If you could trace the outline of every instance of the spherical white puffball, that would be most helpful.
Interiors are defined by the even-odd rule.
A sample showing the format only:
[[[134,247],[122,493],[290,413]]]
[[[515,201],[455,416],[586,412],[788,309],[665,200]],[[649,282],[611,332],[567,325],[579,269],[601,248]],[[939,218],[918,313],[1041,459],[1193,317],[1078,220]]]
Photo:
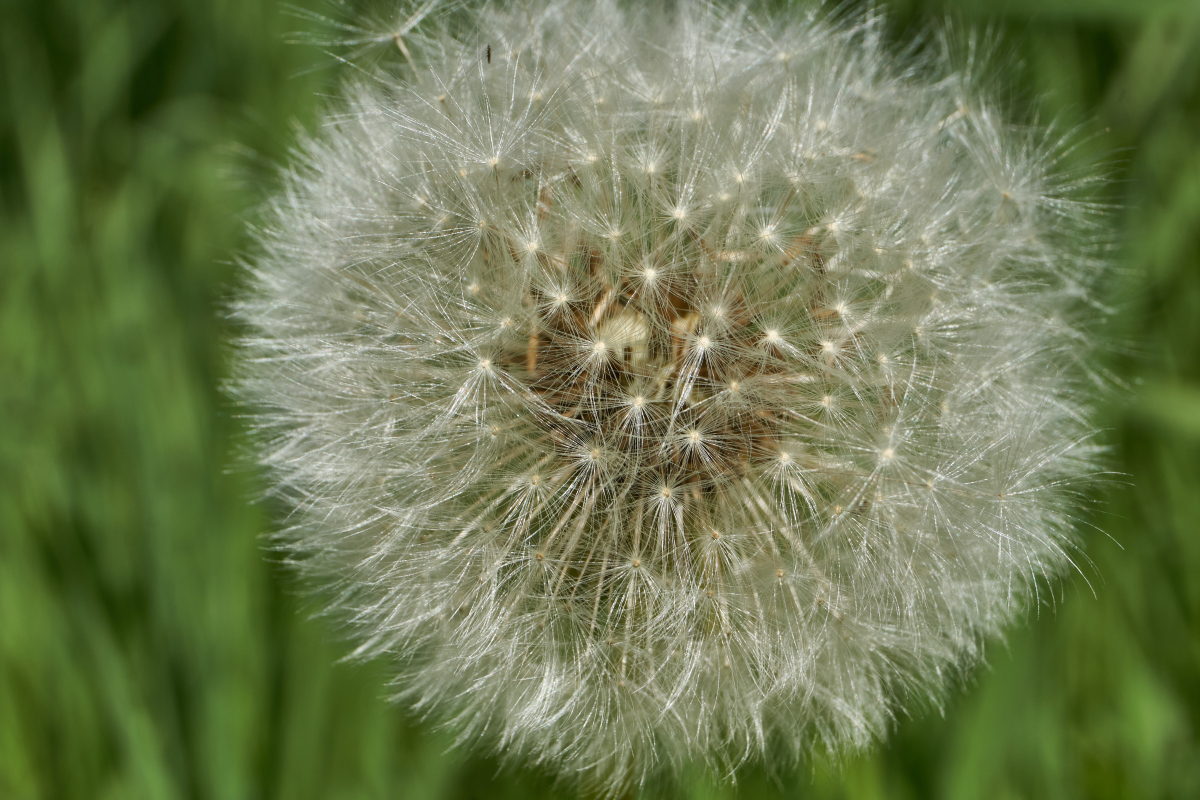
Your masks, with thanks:
[[[771,754],[861,747],[885,732],[898,710],[930,701],[1029,600],[1038,580],[1068,565],[1075,487],[1096,468],[1086,404],[1089,302],[1096,209],[1055,168],[1056,146],[1043,131],[1006,124],[988,97],[935,48],[899,65],[887,55],[876,16],[781,18],[683,0],[662,13],[631,11],[607,1],[540,0],[471,12],[464,24],[432,21],[396,36],[404,67],[350,84],[319,132],[304,142],[264,221],[234,314],[245,325],[234,392],[257,411],[258,455],[277,493],[296,508],[278,538],[291,560],[323,586],[367,657],[391,656],[403,696],[462,733],[618,793],[654,773],[702,760],[724,770]]]

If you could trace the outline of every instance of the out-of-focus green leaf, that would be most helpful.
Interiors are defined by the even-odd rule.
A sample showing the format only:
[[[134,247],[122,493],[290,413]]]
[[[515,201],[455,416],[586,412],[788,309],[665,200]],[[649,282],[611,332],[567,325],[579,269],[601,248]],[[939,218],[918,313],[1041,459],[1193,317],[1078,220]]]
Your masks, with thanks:
[[[1026,19],[1032,22],[1041,21],[1052,22],[1077,21],[1135,22],[1166,13],[1195,11],[1194,0],[1140,0],[1134,3],[1123,0],[944,0],[938,5],[973,16],[1003,16],[1012,19]]]
[[[1200,387],[1161,383],[1154,383],[1142,387],[1139,393],[1138,411],[1147,418],[1162,426],[1171,433],[1181,435],[1200,438]]]
[[[122,798],[216,800],[537,798],[560,796],[534,769],[501,769],[496,759],[448,749],[452,739],[387,702],[389,664],[351,665],[329,622],[308,616],[302,587],[262,549],[275,509],[255,504],[255,476],[234,463],[242,422],[220,392],[230,335],[220,315],[254,205],[267,195],[299,122],[310,125],[334,77],[328,53],[284,43],[284,33],[310,24],[273,0],[16,0],[0,15],[0,799],[61,800]],[[999,17],[1022,66],[1017,93],[1065,128],[1097,120],[1112,131],[1089,141],[1078,159],[1120,147],[1121,248],[1105,288],[1120,310],[1111,325],[1130,346],[1109,365],[1138,391],[1129,413],[1111,409],[1114,478],[1085,522],[1078,572],[1046,581],[1040,604],[1004,643],[989,643],[988,664],[947,697],[943,714],[921,707],[899,717],[890,744],[842,763],[746,770],[734,785],[691,772],[681,794],[695,798],[1191,798],[1200,796],[1200,245],[1200,9],[1194,0],[895,0],[896,16],[919,29],[956,10],[975,24]],[[301,0],[304,7],[329,12],[325,0]]]
[[[1171,91],[1187,91],[1200,73],[1200,4],[1195,4],[1187,13],[1165,14],[1153,18],[1143,26],[1131,50],[1124,60],[1119,73],[1111,83],[1106,100],[1106,119],[1129,128],[1139,128],[1147,122],[1155,108]]]

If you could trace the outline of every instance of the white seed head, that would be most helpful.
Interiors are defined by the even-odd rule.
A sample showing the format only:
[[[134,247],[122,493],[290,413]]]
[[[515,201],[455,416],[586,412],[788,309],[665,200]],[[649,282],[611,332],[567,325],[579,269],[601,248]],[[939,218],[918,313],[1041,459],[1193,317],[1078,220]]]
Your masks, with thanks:
[[[1006,123],[987,98],[935,52],[903,67],[889,65],[876,16],[782,20],[681,0],[670,14],[623,10],[607,0],[535,0],[472,12],[469,36],[432,23],[406,38],[405,70],[351,85],[272,203],[236,314],[246,326],[235,392],[260,408],[261,455],[278,493],[299,510],[278,538],[302,568],[327,585],[367,656],[395,655],[404,696],[473,736],[619,793],[655,772],[703,759],[723,770],[771,752],[862,747],[884,733],[905,701],[937,694],[1027,602],[1034,582],[1069,563],[1071,487],[1093,470],[1083,382],[1087,338],[1074,325],[1096,268],[1087,204],[1053,172],[1050,146]]]

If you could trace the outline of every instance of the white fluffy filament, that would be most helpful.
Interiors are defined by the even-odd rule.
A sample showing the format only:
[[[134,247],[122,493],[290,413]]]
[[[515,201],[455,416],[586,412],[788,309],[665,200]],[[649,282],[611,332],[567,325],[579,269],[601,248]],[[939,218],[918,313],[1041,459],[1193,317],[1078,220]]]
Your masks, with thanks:
[[[1088,209],[1049,169],[1051,147],[1004,124],[986,100],[934,55],[905,72],[888,65],[874,16],[839,22],[769,19],[682,1],[672,15],[633,14],[608,3],[548,1],[509,12],[493,6],[472,15],[472,34],[406,31],[404,56],[418,77],[358,83],[302,152],[273,206],[237,315],[246,323],[237,393],[261,408],[262,462],[298,512],[280,538],[297,563],[337,590],[332,601],[357,632],[361,656],[394,655],[405,695],[474,735],[619,792],[659,768],[702,758],[727,769],[774,748],[862,746],[884,732],[898,706],[932,697],[1026,601],[1035,582],[1069,562],[1071,485],[1093,469],[1079,378],[1087,344],[1071,320],[1095,264],[1084,252]]]

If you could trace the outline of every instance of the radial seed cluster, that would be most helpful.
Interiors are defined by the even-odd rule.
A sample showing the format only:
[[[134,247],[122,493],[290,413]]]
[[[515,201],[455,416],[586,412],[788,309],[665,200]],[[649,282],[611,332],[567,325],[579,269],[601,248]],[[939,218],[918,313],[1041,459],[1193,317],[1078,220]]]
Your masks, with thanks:
[[[602,3],[536,2],[396,35],[405,66],[355,85],[303,150],[271,208],[237,313],[246,326],[236,393],[260,408],[261,456],[279,493],[297,508],[279,540],[354,628],[361,656],[391,655],[402,693],[463,733],[620,791],[659,769],[701,760],[725,769],[770,753],[863,746],[885,731],[898,709],[929,702],[1027,600],[1037,579],[1065,566],[1070,538],[1070,486],[1093,468],[1079,386],[1087,342],[1073,320],[1086,305],[1088,208],[1051,169],[1055,151],[1033,132],[1006,125],[970,81],[933,54],[896,68],[881,47],[879,19],[777,19],[680,1],[672,14],[635,13]]]

